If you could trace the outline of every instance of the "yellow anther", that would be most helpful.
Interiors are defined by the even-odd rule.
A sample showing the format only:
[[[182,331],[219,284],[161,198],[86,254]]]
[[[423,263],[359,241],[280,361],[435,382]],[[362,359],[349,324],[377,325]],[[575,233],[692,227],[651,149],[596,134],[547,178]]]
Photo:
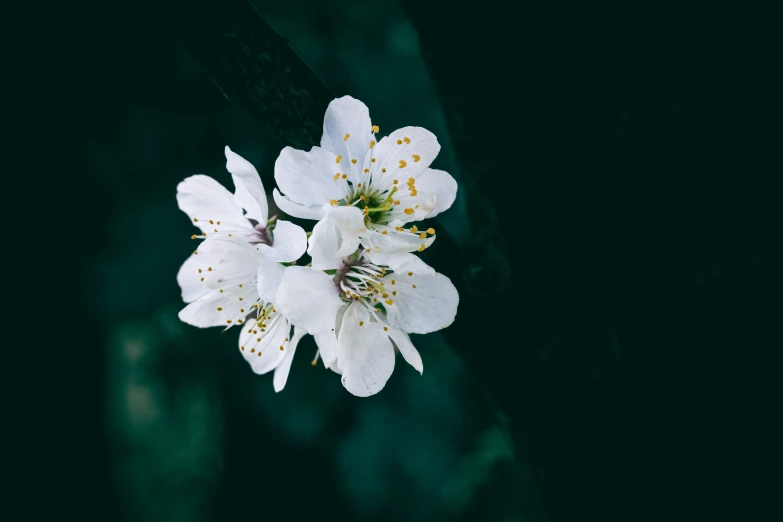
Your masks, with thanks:
[[[343,141],[347,141],[350,137],[350,134],[346,133],[343,138]]]
[[[426,248],[424,244],[421,244],[419,248],[418,247],[418,251],[422,251]]]
[[[341,179],[347,179],[347,174],[345,173],[343,173],[341,177],[343,178]]]
[[[222,311],[222,307],[218,307],[217,310],[218,311]]]
[[[284,348],[282,345],[279,347],[280,351],[283,351],[284,349]]]
[[[364,170],[364,173],[368,173],[369,171],[368,167],[367,169],[366,167]]]
[[[403,140],[406,144],[410,144],[411,141],[410,138],[406,137],[404,137]]]
[[[384,331],[388,331],[388,327],[384,326],[383,329],[384,327]]]
[[[205,279],[206,278],[202,277],[199,279],[203,282]]]
[[[385,301],[386,304],[391,305],[393,304],[393,300],[391,299],[389,299]]]
[[[396,280],[391,280],[391,284],[394,285],[396,284]]]
[[[377,133],[379,132],[379,127],[377,125],[373,125],[371,128],[372,132]]]
[[[238,300],[241,301],[243,300],[243,297],[239,297]]]
[[[412,288],[414,288],[415,290],[416,286],[415,284],[414,284],[412,284]]]
[[[222,292],[225,290],[221,289],[219,291],[220,293],[224,293]]]
[[[422,239],[426,239],[427,235],[426,232],[423,232],[419,234],[419,238]]]
[[[370,143],[369,148],[371,149],[375,146],[376,142],[373,140],[371,140]]]
[[[384,168],[382,168],[382,172],[385,173],[386,171],[386,169]]]
[[[193,218],[193,219],[194,222],[198,222],[198,219],[197,218]]]
[[[399,145],[401,145],[402,144],[402,140],[399,140],[398,138],[397,143]]]
[[[405,160],[399,160],[399,168],[405,168],[407,164]]]
[[[399,200],[394,200],[394,204],[396,205],[400,205],[401,204]]]
[[[412,276],[414,274],[412,272],[408,272],[408,276]]]
[[[397,294],[396,290],[395,292],[394,290],[392,293],[393,296],[396,296]]]
[[[387,235],[387,231],[385,230],[383,230],[382,233],[382,235]]]
[[[255,348],[251,348],[251,353],[255,353]]]
[[[244,346],[240,346],[241,351],[244,351]]]
[[[337,173],[333,176],[333,180],[335,180],[339,179],[340,175],[339,171],[338,173]]]
[[[412,157],[414,160],[414,162],[416,162],[420,161],[420,156],[416,154],[413,154]]]
[[[289,338],[287,336],[284,340],[287,342],[288,340],[289,342]]]
[[[194,234],[194,235],[191,236],[191,239],[196,239],[198,236]]]
[[[396,185],[398,184],[398,180],[394,179],[396,180],[393,180],[393,184]]]
[[[260,342],[261,340],[261,339],[259,336],[257,339],[257,342]]]
[[[374,158],[371,158],[371,162],[374,163],[376,162],[376,158],[372,157]]]
[[[337,206],[338,204],[338,200],[332,199],[328,202],[333,206]]]
[[[384,299],[389,297],[390,296],[386,293],[383,293],[381,297],[384,298]]]
[[[238,319],[237,321],[240,325],[241,323],[242,325],[243,321],[242,319]]]
[[[202,269],[198,269],[198,273],[202,273]]]
[[[412,188],[410,192],[410,195],[413,197],[417,196],[417,190],[414,188]]]
[[[262,355],[262,352],[259,351],[257,355],[259,357],[263,356]]]
[[[314,366],[316,366],[317,362],[317,360],[313,359],[315,360],[311,361],[311,365]]]
[[[412,208],[405,208],[404,211],[404,213],[408,215],[412,215],[414,213],[414,209]]]
[[[219,221],[217,221],[217,225],[220,225],[222,223]]]
[[[428,228],[427,231],[428,234],[433,235],[436,233],[434,229],[435,228]]]
[[[357,160],[355,159],[351,159],[351,163],[354,164],[358,163],[357,162]]]
[[[208,267],[208,271],[211,272],[212,271],[212,267]]]
[[[244,313],[245,310],[244,309],[240,309],[240,312],[243,313]]]
[[[338,155],[336,158],[336,163],[339,164],[342,159],[342,155]]]
[[[358,183],[357,186],[357,188],[361,188],[362,184],[360,183]]]
[[[363,326],[364,324],[364,322],[363,321],[359,321],[359,326]]]
[[[416,227],[415,225],[411,227],[410,231],[413,233],[417,233],[418,231],[417,225]]]
[[[243,287],[243,284],[241,284],[237,285],[241,288]]]
[[[232,323],[232,319],[231,321],[230,319],[226,321],[228,323],[226,324],[230,324]]]

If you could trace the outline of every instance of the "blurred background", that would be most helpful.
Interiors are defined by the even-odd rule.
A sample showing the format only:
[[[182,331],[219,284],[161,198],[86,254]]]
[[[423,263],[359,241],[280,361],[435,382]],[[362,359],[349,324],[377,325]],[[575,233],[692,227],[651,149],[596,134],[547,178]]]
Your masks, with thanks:
[[[776,492],[762,470],[775,471],[763,443],[775,441],[776,365],[765,362],[781,343],[773,288],[779,217],[773,172],[780,172],[778,80],[771,65],[779,37],[763,14],[731,10],[613,8],[500,2],[461,5],[430,1],[291,0],[195,2],[61,5],[29,16],[37,25],[19,39],[28,69],[42,76],[29,91],[44,116],[27,119],[37,148],[22,167],[53,201],[40,216],[55,233],[46,256],[29,262],[51,264],[51,252],[58,253],[56,273],[69,283],[63,321],[78,331],[59,341],[65,355],[39,366],[61,382],[42,392],[43,409],[21,408],[26,441],[57,456],[24,468],[31,481],[27,520],[43,509],[91,520],[193,522],[217,520],[306,519],[513,522],[769,518],[761,501]],[[444,331],[412,338],[423,357],[424,375],[400,363],[382,393],[365,400],[349,395],[332,372],[310,364],[316,345],[304,339],[284,392],[274,393],[270,376],[255,376],[237,352],[235,334],[192,328],[176,318],[182,304],[175,273],[196,245],[190,221],[176,206],[176,185],[188,175],[209,174],[231,190],[223,150],[226,144],[255,165],[271,195],[274,159],[285,144],[307,149],[319,139],[323,103],[347,93],[365,102],[382,134],[410,124],[434,131],[443,147],[433,167],[449,171],[461,186],[453,208],[432,222],[439,238],[424,260],[452,279],[462,296],[456,324]],[[250,63],[266,61],[293,77],[290,89],[270,80],[259,97]],[[240,35],[263,42],[265,50],[216,45],[234,16]],[[26,370],[18,378],[38,388]]]

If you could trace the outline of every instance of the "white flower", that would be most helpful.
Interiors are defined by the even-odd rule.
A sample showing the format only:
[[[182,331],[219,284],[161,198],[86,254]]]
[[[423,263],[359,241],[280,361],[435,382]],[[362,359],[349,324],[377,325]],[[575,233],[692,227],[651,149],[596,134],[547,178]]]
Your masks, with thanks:
[[[326,113],[321,145],[306,152],[287,147],[282,151],[275,164],[275,178],[283,196],[275,188],[273,195],[279,208],[294,217],[321,220],[336,209],[354,207],[360,214],[340,216],[330,227],[340,226],[344,242],[342,252],[360,244],[369,250],[368,256],[374,262],[398,269],[406,263],[412,263],[409,253],[429,246],[434,239],[434,230],[404,229],[406,224],[436,215],[448,209],[455,200],[457,188],[455,180],[446,172],[428,168],[441,148],[434,134],[420,127],[404,127],[375,143],[378,127],[372,125],[367,107],[361,102],[349,96],[331,101]],[[314,229],[315,243],[319,242],[318,231]]]
[[[184,211],[201,230],[203,234],[191,236],[195,239],[201,237],[231,237],[251,243],[271,261],[290,262],[297,260],[305,252],[307,245],[307,238],[303,229],[287,221],[279,220],[273,225],[268,226],[268,205],[263,185],[255,168],[247,161],[226,147],[227,169],[231,174],[235,185],[235,195],[231,194],[221,185],[211,177],[203,175],[194,175],[181,182],[177,188],[177,199],[180,209]],[[186,299],[183,287],[183,297],[187,303],[193,299]]]
[[[278,290],[276,305],[293,323],[313,334],[325,365],[342,375],[342,383],[349,392],[358,396],[370,396],[381,390],[393,372],[396,346],[405,360],[421,373],[423,369],[420,355],[409,339],[408,333],[424,334],[445,328],[453,322],[456,315],[459,297],[456,289],[448,278],[438,273],[391,272],[373,263],[364,251],[343,259],[340,267],[334,275],[308,267],[289,267],[284,273]]]
[[[187,289],[203,288],[203,295],[186,306],[178,315],[183,322],[202,328],[217,326],[228,328],[236,325],[241,328],[239,343],[240,351],[255,373],[264,374],[275,369],[273,382],[275,391],[281,391],[285,385],[293,356],[299,340],[306,332],[299,328],[293,328],[287,317],[279,312],[274,305],[276,292],[286,267],[278,263],[268,260],[263,253],[247,243],[234,238],[222,237],[212,237],[203,242],[193,257],[186,263],[187,269],[179,273],[187,286],[183,286],[183,296]]]

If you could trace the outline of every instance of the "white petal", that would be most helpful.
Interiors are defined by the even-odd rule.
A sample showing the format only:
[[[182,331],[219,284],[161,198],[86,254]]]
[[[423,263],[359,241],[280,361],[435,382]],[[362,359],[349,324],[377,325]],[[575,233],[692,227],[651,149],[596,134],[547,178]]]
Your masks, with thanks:
[[[185,303],[190,303],[208,294],[211,290],[205,283],[206,273],[208,266],[205,255],[192,254],[183,264],[179,270],[177,276],[177,281],[181,289],[182,298]]]
[[[389,180],[396,179],[401,181],[414,177],[417,181],[419,175],[423,174],[438,154],[440,150],[440,146],[434,134],[421,127],[405,127],[394,132],[380,140],[373,150],[373,155],[376,159],[377,166],[374,172],[383,173],[379,178],[380,182],[386,184]]]
[[[338,359],[340,368],[342,372],[342,383],[349,392],[357,396],[364,397],[372,395],[381,390],[393,372],[395,359],[393,347],[387,334],[383,329],[383,324],[376,322],[368,322],[369,314],[363,313],[364,307],[354,302],[345,314],[338,338]]]
[[[393,254],[419,251],[422,247],[427,248],[434,242],[436,236],[428,236],[423,230],[416,233],[405,230],[401,232],[397,231],[394,226],[385,226],[376,230],[373,234],[365,236],[361,238],[361,244],[367,249],[375,253],[388,254]],[[424,239],[419,235],[423,233]],[[385,230],[386,234],[381,233]]]
[[[235,186],[235,199],[240,206],[245,209],[247,217],[255,220],[265,226],[268,218],[268,204],[266,194],[260,177],[254,166],[243,158],[232,151],[226,145],[225,152],[227,161],[226,168],[232,175]]]
[[[306,206],[293,202],[288,197],[283,195],[275,188],[273,191],[273,197],[278,208],[285,213],[291,216],[304,219],[320,220],[325,214],[325,205]]]
[[[273,380],[273,385],[275,392],[279,392],[285,387],[295,352],[298,344],[305,332],[300,328],[294,328],[291,339],[285,346],[285,356],[278,366],[275,369]]]
[[[347,185],[343,179],[334,180],[334,176],[338,170],[333,153],[316,146],[308,152],[300,151],[287,146],[282,150],[275,164],[275,179],[280,190],[284,194],[293,202],[305,206],[318,206],[326,204],[333,199],[339,200],[344,197]]]
[[[201,298],[191,303],[179,312],[179,319],[186,323],[201,328],[217,326],[227,327],[244,324],[246,317],[252,309],[258,298],[255,284],[243,284],[243,286],[234,285],[213,291]]]
[[[305,252],[307,248],[307,236],[305,231],[300,227],[288,221],[278,220],[273,231],[273,243],[271,246],[262,244],[255,245],[257,249],[264,254],[268,260],[278,262],[290,262],[298,260]]]
[[[243,356],[250,365],[254,373],[261,374],[267,373],[275,368],[282,362],[286,355],[285,351],[286,339],[289,335],[290,327],[288,320],[280,314],[273,313],[273,318],[267,320],[265,331],[260,331],[261,326],[252,317],[243,325],[239,340],[239,347]],[[284,349],[280,349],[281,345]]]
[[[455,319],[459,300],[459,296],[455,287],[447,277],[438,273],[434,275],[410,275],[404,272],[396,272],[385,277],[387,291],[397,290],[397,296],[393,298],[393,305],[385,305],[389,325],[410,333],[429,333],[449,326]]]
[[[321,359],[323,360],[324,366],[328,368],[335,362],[337,355],[337,340],[334,332],[330,331],[320,333],[313,336],[318,347]]]
[[[274,303],[276,298],[276,294],[286,267],[279,263],[270,261],[262,257],[259,261],[257,271],[257,279],[256,284],[259,297],[266,303]]]
[[[235,226],[252,230],[252,227],[245,217],[239,204],[235,201],[234,196],[219,183],[211,177],[203,175],[195,175],[187,178],[177,185],[177,199],[179,208],[189,216],[194,224],[208,234],[213,233],[215,228],[221,229],[215,223],[220,221],[224,226],[229,223]]]
[[[410,272],[421,275],[432,275],[436,273],[434,269],[428,265],[417,256],[410,253],[399,253],[387,254],[370,251],[368,254],[370,261],[377,265],[385,265],[395,272]]]
[[[206,284],[212,288],[217,288],[235,283],[246,283],[253,282],[257,279],[258,264],[263,259],[263,255],[252,246],[245,242],[231,238],[216,237],[205,240],[198,248],[199,255],[204,255],[208,261],[209,267],[208,272],[211,276],[206,279]]]
[[[416,179],[416,188],[423,193],[427,193],[435,195],[437,199],[436,207],[426,217],[431,218],[449,209],[455,201],[458,187],[457,183],[451,175],[444,171],[433,169],[428,169]]]
[[[389,335],[405,360],[421,374],[423,373],[423,365],[421,357],[419,353],[410,340],[409,336],[405,333],[395,328],[390,328],[388,332]]]
[[[417,196],[411,196],[407,189],[403,189],[403,192],[399,193],[399,198],[400,204],[393,206],[391,211],[387,215],[390,224],[397,222],[401,225],[422,220],[429,216],[437,207],[437,199],[435,195],[423,192],[417,192]]]
[[[310,335],[334,330],[337,312],[344,303],[339,297],[337,287],[334,283],[332,277],[325,273],[308,267],[292,266],[285,269],[274,303],[276,308],[287,317],[294,325],[303,327]]]
[[[361,178],[361,171],[370,150],[370,142],[376,140],[371,129],[371,122],[368,108],[360,101],[348,96],[333,100],[329,105],[325,115],[321,147],[331,152],[336,156],[342,156],[339,166],[341,168],[340,172],[349,174],[350,179],[354,183]],[[356,159],[356,164],[350,161]]]
[[[324,218],[315,225],[309,243],[308,253],[312,258],[312,267],[319,270],[333,269],[340,266],[342,258],[355,252],[360,244],[359,236],[369,232],[364,225],[364,216],[361,210],[355,207],[342,206],[334,208],[328,212]]]

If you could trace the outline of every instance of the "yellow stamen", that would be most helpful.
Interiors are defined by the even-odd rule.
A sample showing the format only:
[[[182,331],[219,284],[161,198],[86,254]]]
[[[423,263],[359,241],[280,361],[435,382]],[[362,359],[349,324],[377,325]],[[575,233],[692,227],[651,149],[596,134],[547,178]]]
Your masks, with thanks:
[[[415,225],[411,227],[410,231],[413,233],[417,233],[418,231],[417,225],[416,227]]]
[[[333,180],[335,180],[339,179],[340,175],[340,173],[339,172],[334,175]]]
[[[371,149],[375,146],[376,142],[372,140],[370,142],[369,148]]]
[[[341,177],[343,178],[341,179],[347,179],[347,174],[345,173],[343,173]]]
[[[405,160],[399,160],[399,168],[405,168],[407,164]]]
[[[408,215],[412,215],[414,213],[414,209],[410,208],[405,208],[404,211],[404,213]]]
[[[339,164],[342,159],[342,155],[338,155],[336,158],[336,163]]]
[[[344,141],[346,141],[350,138],[350,134],[348,134],[346,133],[343,138]]]
[[[351,163],[354,164],[358,163],[357,162],[357,160],[355,159],[351,159]]]
[[[377,133],[379,132],[379,127],[377,125],[373,125],[371,128],[372,132]]]
[[[428,228],[427,231],[428,234],[433,235],[435,234],[435,232],[434,228]]]
[[[406,144],[410,144],[411,141],[410,138],[406,137],[404,137],[403,140]]]
[[[402,144],[402,140],[399,140],[398,138],[397,143],[399,145],[401,145]]]
[[[421,244],[419,248],[418,247],[418,251],[422,251],[426,248],[424,244]]]

